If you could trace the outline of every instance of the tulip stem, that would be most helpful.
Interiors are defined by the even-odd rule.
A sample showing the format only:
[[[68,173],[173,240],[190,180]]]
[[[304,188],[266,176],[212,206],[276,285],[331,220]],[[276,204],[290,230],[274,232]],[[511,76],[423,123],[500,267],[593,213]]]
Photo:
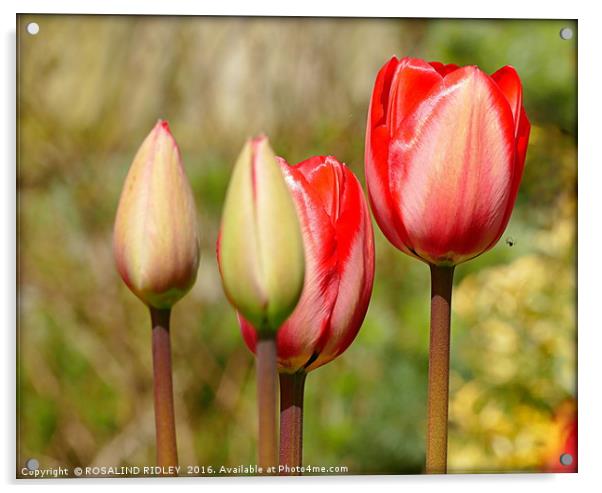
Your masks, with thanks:
[[[258,459],[263,474],[275,474],[278,462],[277,433],[277,402],[276,398],[277,390],[277,359],[275,333],[260,333],[256,344],[257,378],[258,418]]]
[[[163,467],[178,466],[177,454],[174,407],[173,398],[170,335],[169,329],[171,309],[158,309],[151,307],[150,310],[152,326],[152,342],[154,389],[155,422],[156,426],[156,445],[157,465]]]
[[[428,421],[426,451],[426,473],[431,474],[445,474],[447,470],[447,438],[448,416],[450,341],[450,323],[451,301],[454,267],[431,265],[431,308],[428,386]]]
[[[299,469],[302,465],[303,425],[303,416],[304,388],[306,376],[305,371],[301,370],[293,374],[281,373],[279,374],[280,383],[280,466],[285,468],[282,475],[301,475]]]

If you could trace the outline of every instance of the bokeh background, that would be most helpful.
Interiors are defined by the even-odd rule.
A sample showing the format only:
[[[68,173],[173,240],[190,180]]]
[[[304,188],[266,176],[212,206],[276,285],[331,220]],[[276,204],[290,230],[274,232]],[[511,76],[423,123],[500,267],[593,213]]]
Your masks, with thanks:
[[[121,187],[135,152],[158,118],[167,118],[180,146],[198,207],[203,254],[197,284],[174,309],[172,337],[176,413],[181,465],[226,465],[255,464],[256,426],[254,360],[242,341],[235,317],[221,290],[214,251],[222,203],[233,164],[246,137],[266,131],[276,152],[293,164],[315,154],[332,154],[348,164],[364,184],[363,159],[366,114],[375,74],[393,53],[458,64],[477,64],[489,73],[506,64],[515,65],[524,82],[525,107],[533,125],[525,172],[512,222],[495,249],[456,269],[452,337],[449,466],[451,472],[530,471],[555,469],[564,445],[564,429],[574,416],[576,392],[576,21],[236,18],[80,16],[20,16],[18,23],[18,197],[19,203],[18,468],[32,456],[43,466],[154,465],[154,434],[149,317],[145,308],[127,289],[114,269],[111,247],[112,226]],[[307,381],[304,458],[306,465],[346,465],[351,473],[420,473],[424,462],[429,302],[429,274],[427,266],[393,249],[376,226],[376,284],[367,317],[356,341],[340,358],[310,374]],[[39,22],[41,32],[33,37],[24,30],[29,21]],[[561,40],[559,30],[567,25],[574,30],[573,40]]]

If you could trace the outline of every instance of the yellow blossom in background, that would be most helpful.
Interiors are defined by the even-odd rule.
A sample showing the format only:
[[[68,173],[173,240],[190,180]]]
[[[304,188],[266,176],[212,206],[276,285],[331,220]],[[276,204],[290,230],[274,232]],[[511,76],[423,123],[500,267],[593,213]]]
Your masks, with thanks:
[[[461,325],[459,358],[473,373],[473,378],[455,373],[453,377],[450,406],[450,425],[449,468],[451,472],[490,471],[519,471],[544,469],[542,458],[550,448],[557,448],[558,434],[555,414],[558,404],[575,394],[576,369],[575,269],[571,261],[575,235],[572,201],[564,200],[557,205],[558,220],[551,229],[538,231],[532,239],[539,251],[519,258],[509,264],[485,269],[464,278],[457,287],[453,307]]]

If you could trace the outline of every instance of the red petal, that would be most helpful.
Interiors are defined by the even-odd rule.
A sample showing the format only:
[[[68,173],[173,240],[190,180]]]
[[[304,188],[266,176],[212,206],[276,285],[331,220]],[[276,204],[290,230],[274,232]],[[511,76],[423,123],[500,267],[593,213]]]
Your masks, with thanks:
[[[237,316],[241,330],[243,339],[248,348],[254,353],[256,349],[257,333],[255,329],[252,324],[245,319],[237,312]]]
[[[516,140],[516,149],[514,167],[512,181],[512,188],[508,210],[506,215],[505,222],[507,223],[510,217],[515,201],[523,174],[527,148],[531,127],[524,108],[521,107]],[[503,233],[503,229],[500,235]]]
[[[482,252],[497,233],[503,218],[509,196],[514,157],[514,121],[505,97],[491,78],[475,67],[464,67],[451,73],[436,86],[416,111],[404,124],[397,139],[391,144],[390,171],[391,194],[413,246],[422,257],[433,263],[449,262],[458,263]]]
[[[345,166],[340,163],[334,158],[330,156],[315,156],[296,165],[295,168],[304,176],[312,190],[316,195],[325,211],[331,219],[334,225],[338,219],[339,209],[340,191],[342,187],[343,175]]]
[[[395,245],[402,249],[403,244],[396,230],[392,214],[393,210],[389,201],[388,184],[388,167],[387,169],[389,139],[388,130],[384,124],[386,120],[386,110],[391,80],[398,62],[394,57],[380,69],[376,79],[369,107],[365,143],[365,171],[367,184],[373,211],[376,219],[387,238]]]
[[[321,337],[329,321],[338,288],[338,274],[336,270],[337,253],[336,232],[331,218],[324,207],[324,190],[318,191],[303,174],[309,172],[312,166],[319,168],[323,167],[323,157],[306,161],[303,167],[287,165],[284,160],[280,160],[282,170],[294,198],[301,223],[305,245],[306,265],[304,288],[297,307],[280,329],[277,336],[279,364],[290,370],[301,369],[319,348]]]
[[[434,85],[441,81],[441,77],[432,66],[420,59],[404,58],[399,62],[392,80],[388,105],[387,125],[389,129],[389,135],[393,136],[406,117],[412,114],[416,108],[424,99]]]
[[[455,64],[444,64],[440,62],[434,61],[428,63],[443,77],[459,68],[459,66]]]
[[[509,221],[513,210],[523,173],[530,130],[530,124],[526,115],[524,108],[521,108],[518,129],[518,133],[515,145],[516,146],[514,164],[511,181],[511,189],[504,217],[497,235],[490,243],[487,248],[488,249],[495,245],[504,232]]]
[[[512,111],[515,124],[516,133],[518,134],[518,130],[522,104],[522,85],[519,77],[515,69],[510,66],[504,66],[490,76],[497,84],[508,102]]]
[[[417,94],[425,91],[435,79],[439,81],[440,77],[432,68],[425,63],[415,59],[405,59],[399,62],[394,57],[380,71],[377,77],[370,105],[365,144],[365,170],[370,200],[375,217],[381,229],[387,238],[398,248],[411,255],[411,251],[408,247],[409,243],[404,227],[396,215],[396,209],[389,190],[389,157],[390,129],[384,124],[390,120],[383,108],[390,107],[389,96],[393,75],[401,79],[401,86],[411,86],[417,88]],[[395,119],[402,119],[402,115],[407,114],[415,109],[419,101],[418,97],[406,94],[398,88],[395,90],[394,107]],[[397,71],[398,65],[403,68],[402,72]]]
[[[339,282],[337,296],[327,329],[321,338],[319,356],[307,369],[314,369],[326,363],[345,351],[355,338],[365,317],[372,290],[374,275],[374,239],[369,213],[359,181],[348,168],[341,166],[344,185],[341,189],[340,204],[340,215],[336,225],[337,251],[337,267]]]
[[[386,120],[386,113],[388,106],[389,93],[391,85],[391,81],[396,67],[399,62],[396,57],[392,57],[379,71],[376,79],[370,104],[368,122],[368,126],[372,128],[384,124]]]

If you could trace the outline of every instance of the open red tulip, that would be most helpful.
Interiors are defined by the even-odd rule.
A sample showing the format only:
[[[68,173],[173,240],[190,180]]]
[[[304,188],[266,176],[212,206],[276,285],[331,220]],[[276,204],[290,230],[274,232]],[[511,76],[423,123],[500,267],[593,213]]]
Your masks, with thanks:
[[[366,136],[365,164],[366,178],[372,210],[383,233],[398,249],[429,264],[431,272],[431,306],[427,410],[426,473],[447,473],[447,445],[451,303],[454,269],[456,265],[476,257],[494,246],[507,226],[516,198],[523,171],[530,127],[523,105],[521,81],[513,67],[505,66],[490,76],[475,66],[461,67],[411,58],[393,58],[378,72],[370,103]]]
[[[521,80],[513,67],[505,66],[490,76],[475,66],[460,67],[410,58],[398,59],[394,57],[378,73],[370,104],[366,137],[365,170],[371,205],[376,219],[385,236],[401,251],[435,265],[456,265],[479,255],[494,246],[507,226],[514,204],[523,171],[530,127],[523,105]]]
[[[351,171],[333,157],[316,156],[291,167],[284,159],[279,158],[280,165],[295,202],[302,227],[306,261],[306,270],[304,286],[298,305],[277,333],[277,344],[279,371],[286,373],[293,373],[300,370],[309,371],[329,362],[343,352],[355,338],[366,313],[372,290],[374,274],[374,254],[373,233],[367,205],[359,181]],[[243,335],[246,343],[254,352],[257,335],[252,325],[239,315]]]

